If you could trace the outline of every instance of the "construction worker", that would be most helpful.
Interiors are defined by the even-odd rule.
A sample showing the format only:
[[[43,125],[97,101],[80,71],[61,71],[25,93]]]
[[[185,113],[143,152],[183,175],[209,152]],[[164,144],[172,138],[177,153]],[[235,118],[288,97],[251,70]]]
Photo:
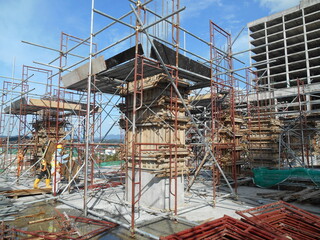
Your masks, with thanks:
[[[51,188],[50,184],[51,174],[51,165],[47,163],[45,159],[42,159],[41,162],[40,173],[37,174],[37,177],[34,182],[34,189],[38,189],[39,188],[38,185],[42,178],[45,177],[45,181],[46,185],[47,188]]]
[[[53,180],[53,187],[52,191],[55,192],[58,190],[58,185],[61,180],[61,167],[64,162],[65,158],[69,157],[68,156],[68,155],[64,153],[63,147],[60,143],[59,145],[58,143],[56,153],[54,154],[53,155],[51,164],[52,168],[51,173]]]
[[[17,155],[17,176],[19,179],[22,168],[24,159],[24,157],[23,153],[21,149],[19,149]]]

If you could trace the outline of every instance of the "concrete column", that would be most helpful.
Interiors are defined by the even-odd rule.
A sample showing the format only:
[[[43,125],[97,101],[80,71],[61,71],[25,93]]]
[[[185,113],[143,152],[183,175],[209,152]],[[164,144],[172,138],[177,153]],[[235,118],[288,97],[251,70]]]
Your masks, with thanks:
[[[157,177],[154,173],[147,171],[141,170],[141,179],[140,183],[141,185],[141,195],[139,200],[139,184],[136,185],[136,195],[135,199],[140,201],[137,203],[145,207],[158,209],[159,210],[173,210],[175,205],[175,198],[173,194],[175,189],[175,183],[173,178],[170,182],[169,177]],[[177,202],[178,208],[183,205],[184,201],[184,176],[177,176],[177,185],[178,191]],[[126,200],[131,201],[132,184],[131,183],[132,176],[132,172],[129,168],[129,173],[126,179]],[[136,171],[136,179],[139,179],[139,171]]]
[[[311,109],[311,101],[310,94],[306,94],[306,100],[307,112],[311,111],[312,107]]]
[[[254,47],[251,43],[250,38],[251,40],[250,34],[250,30],[248,27],[248,49],[252,49]],[[250,65],[248,66],[252,66],[253,62],[252,61],[252,51],[249,51],[249,63]],[[252,84],[252,81],[251,74],[249,74],[249,80],[248,78],[249,84],[249,88],[251,92],[252,86],[251,88]]]
[[[278,112],[278,105],[277,107],[278,102],[277,98],[274,98],[274,102],[275,107],[273,108],[275,108],[275,112]],[[274,97],[274,93],[273,96]]]
[[[140,205],[151,208],[155,208],[163,210],[175,210],[184,203],[184,174],[187,170],[186,163],[190,155],[190,150],[185,140],[185,131],[189,119],[185,113],[185,109],[179,101],[172,96],[170,88],[166,89],[170,81],[164,73],[141,79],[137,81],[137,86],[143,86],[143,96],[141,92],[143,103],[141,107],[137,107],[136,135],[134,135],[131,128],[126,129],[124,122],[120,122],[121,127],[127,130],[125,144],[128,146],[126,154],[131,157],[126,159],[128,162],[128,172],[126,176],[126,199],[131,202],[133,199],[136,206]],[[133,82],[129,82],[126,88],[126,105],[121,105],[121,109],[130,120],[133,116],[132,112],[134,87]],[[186,101],[188,97],[188,84],[181,80],[178,80],[180,92]],[[145,111],[144,104],[148,105],[149,111]],[[135,145],[131,144],[134,136],[136,141]],[[134,163],[135,171],[131,171]],[[132,161],[133,156],[135,161]]]
[[[271,89],[270,82],[270,71],[269,54],[269,46],[267,45],[268,43],[268,39],[267,26],[267,22],[264,22],[265,39],[266,47],[266,51],[267,55],[266,53],[267,69],[267,79],[268,91],[272,90]]]
[[[306,63],[307,79],[307,84],[310,84],[311,83],[310,74],[310,70],[309,57],[308,48],[307,33],[305,19],[305,13],[304,15],[305,9],[302,9],[302,13],[303,27],[304,42],[305,46],[305,53]]]
[[[283,38],[284,44],[285,56],[285,60],[286,76],[286,83],[288,89],[290,86],[289,68],[289,63],[287,51],[287,43],[286,32],[285,21],[285,17],[283,14],[282,18],[283,26]]]

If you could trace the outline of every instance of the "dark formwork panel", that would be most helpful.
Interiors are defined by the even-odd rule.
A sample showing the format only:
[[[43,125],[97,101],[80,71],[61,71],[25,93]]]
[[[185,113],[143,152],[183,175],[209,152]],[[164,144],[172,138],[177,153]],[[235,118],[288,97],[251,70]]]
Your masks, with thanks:
[[[178,64],[179,68],[181,68],[193,73],[195,73],[210,78],[211,74],[211,69],[202,64],[183,55],[179,53],[178,58]],[[153,40],[153,42],[158,52],[165,64],[171,65],[174,66],[176,65],[176,51],[155,40]],[[159,60],[155,52],[154,48],[151,48],[151,55],[150,57],[154,59]]]

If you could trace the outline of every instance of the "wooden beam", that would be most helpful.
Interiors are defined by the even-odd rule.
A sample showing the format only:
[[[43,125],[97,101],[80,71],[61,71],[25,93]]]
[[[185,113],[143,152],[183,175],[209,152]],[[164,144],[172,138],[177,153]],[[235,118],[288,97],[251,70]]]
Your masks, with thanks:
[[[57,109],[59,104],[59,109],[68,110],[73,110],[77,111],[78,110],[82,110],[82,106],[78,104],[74,104],[65,102],[60,102],[51,100],[35,99],[30,99],[29,101],[29,105],[30,105],[42,108],[46,108]]]
[[[1,195],[5,195],[7,197],[16,197],[25,196],[38,195],[42,194],[51,193],[52,189],[50,188],[43,188],[41,189],[24,189],[14,190],[4,191],[0,192]]]

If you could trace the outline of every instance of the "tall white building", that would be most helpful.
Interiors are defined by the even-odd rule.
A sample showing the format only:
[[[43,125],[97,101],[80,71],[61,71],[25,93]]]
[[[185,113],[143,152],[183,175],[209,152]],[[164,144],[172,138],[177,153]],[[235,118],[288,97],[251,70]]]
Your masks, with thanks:
[[[272,99],[276,112],[282,113],[287,116],[296,115],[299,110],[299,105],[303,104],[303,109],[309,114],[317,114],[320,110],[320,0],[302,0],[299,5],[275,14],[254,21],[248,24],[249,32],[252,48],[251,57],[252,65],[256,67],[258,78],[258,84],[260,87],[259,100],[265,100]],[[299,91],[303,96],[298,104],[297,97]],[[252,101],[256,96],[251,96]]]

